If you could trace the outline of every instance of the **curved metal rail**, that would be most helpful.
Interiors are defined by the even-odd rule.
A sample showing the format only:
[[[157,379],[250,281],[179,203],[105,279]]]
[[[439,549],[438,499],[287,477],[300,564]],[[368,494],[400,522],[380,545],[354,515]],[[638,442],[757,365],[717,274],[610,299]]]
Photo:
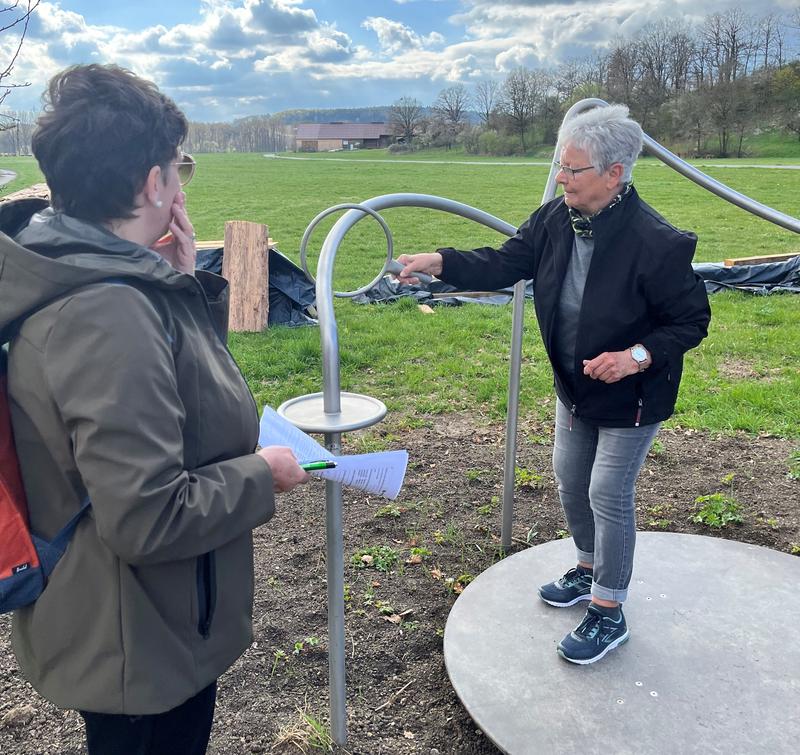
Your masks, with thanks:
[[[337,250],[347,232],[363,218],[384,209],[400,207],[418,207],[446,211],[480,223],[506,235],[516,234],[516,227],[486,212],[456,201],[426,194],[399,193],[374,197],[363,202],[359,208],[350,210],[334,224],[324,240],[317,267],[316,296],[321,339],[324,404],[325,412],[335,413],[339,411],[340,379],[339,365],[338,334],[333,304],[333,267]],[[388,259],[381,274],[388,268]]]

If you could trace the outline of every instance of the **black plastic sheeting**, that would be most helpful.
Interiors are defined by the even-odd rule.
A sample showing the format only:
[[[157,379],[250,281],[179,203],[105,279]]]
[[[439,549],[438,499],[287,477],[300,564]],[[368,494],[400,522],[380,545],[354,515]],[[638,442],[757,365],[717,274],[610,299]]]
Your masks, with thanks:
[[[479,295],[469,294],[439,280],[435,280],[430,284],[401,284],[391,276],[386,275],[374,286],[363,294],[353,297],[352,301],[361,304],[393,301],[405,297],[412,296],[420,303],[432,305],[443,305],[456,306],[466,303],[501,305],[509,304],[513,297],[513,287],[509,287],[496,292],[483,292]],[[533,298],[532,282],[528,282],[526,289],[526,298]]]
[[[269,303],[268,326],[283,325],[292,327],[312,325],[318,325],[317,320],[307,314],[308,307],[315,307],[315,286],[306,276],[304,272],[276,249],[269,249]],[[223,248],[197,251],[196,268],[219,274],[222,272]]]
[[[712,293],[732,289],[739,290],[758,295],[766,295],[779,292],[800,293],[800,255],[786,261],[751,265],[741,265],[726,267],[719,263],[698,263],[693,265],[696,272],[704,279],[707,292]]]
[[[800,293],[800,255],[787,261],[781,262],[726,267],[721,263],[694,263],[693,268],[704,280],[707,292],[711,294],[726,290],[737,290],[758,295],[765,295],[782,292]],[[503,305],[509,303],[513,297],[513,288],[509,287],[499,292],[483,292],[479,295],[470,295],[436,279],[430,285],[421,283],[413,285],[400,284],[395,278],[386,275],[374,287],[354,298],[354,302],[361,304],[395,301],[405,297],[413,297],[420,303],[431,305],[457,305],[468,303]],[[526,290],[526,298],[533,298],[532,285],[529,281]]]

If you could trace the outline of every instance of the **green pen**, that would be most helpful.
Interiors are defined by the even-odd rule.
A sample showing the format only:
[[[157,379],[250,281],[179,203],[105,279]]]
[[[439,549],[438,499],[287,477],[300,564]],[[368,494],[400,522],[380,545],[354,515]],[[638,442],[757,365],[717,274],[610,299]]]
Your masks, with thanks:
[[[336,467],[336,461],[329,461],[323,460],[321,461],[316,461],[300,464],[301,468],[306,471],[311,471],[328,469],[332,469]]]

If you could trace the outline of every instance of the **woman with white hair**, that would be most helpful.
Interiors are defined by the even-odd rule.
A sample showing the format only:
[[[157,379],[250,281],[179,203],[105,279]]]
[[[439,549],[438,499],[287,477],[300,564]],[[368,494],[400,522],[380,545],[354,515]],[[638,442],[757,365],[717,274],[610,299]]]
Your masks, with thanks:
[[[635,542],[635,481],[660,424],[673,413],[685,354],[706,336],[711,314],[703,282],[690,267],[697,240],[693,233],[677,230],[642,200],[631,183],[632,168],[642,146],[642,128],[628,116],[628,108],[619,105],[590,110],[563,124],[558,138],[562,146],[556,180],[563,188],[563,195],[541,206],[500,249],[480,248],[467,252],[444,248],[432,253],[400,256],[402,282],[416,283],[416,273],[428,273],[460,288],[498,289],[523,280],[532,280],[538,325],[553,369],[557,403],[553,461],[562,507],[576,546],[577,564],[560,578],[539,588],[539,597],[552,606],[563,607],[590,600],[586,616],[558,645],[558,654],[577,664],[591,664],[628,639],[629,633],[622,609],[631,579]]]

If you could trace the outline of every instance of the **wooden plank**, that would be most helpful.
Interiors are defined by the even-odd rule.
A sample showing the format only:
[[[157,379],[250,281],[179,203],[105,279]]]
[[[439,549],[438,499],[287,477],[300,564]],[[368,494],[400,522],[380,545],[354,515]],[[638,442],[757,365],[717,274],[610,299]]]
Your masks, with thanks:
[[[224,247],[224,240],[213,240],[209,241],[196,241],[196,246],[197,250],[206,250],[222,248]],[[271,250],[277,245],[274,239],[268,238],[268,245]]]
[[[797,257],[800,253],[799,252],[789,253],[738,258],[730,258],[724,260],[724,266],[729,267],[743,265],[749,265],[766,263],[771,262],[778,262],[787,261]]]
[[[225,233],[222,275],[229,280],[230,289],[229,330],[233,332],[261,332],[268,326],[269,299],[269,256],[268,245],[269,231],[266,225],[245,221],[227,221],[225,225]]]

